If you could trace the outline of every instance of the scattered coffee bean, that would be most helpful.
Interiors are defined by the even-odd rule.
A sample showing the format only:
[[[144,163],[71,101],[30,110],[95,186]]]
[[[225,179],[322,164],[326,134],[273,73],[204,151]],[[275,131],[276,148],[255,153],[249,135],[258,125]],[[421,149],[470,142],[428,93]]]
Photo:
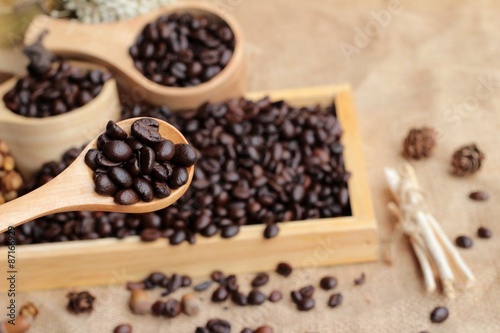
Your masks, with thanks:
[[[130,295],[129,306],[131,310],[134,314],[142,315],[147,314],[151,312],[152,302],[149,297],[148,293],[142,289],[133,289]]]
[[[192,282],[192,281],[191,277],[184,275],[182,277],[182,281],[181,286],[183,287],[187,287],[191,286]]]
[[[159,198],[168,197],[171,193],[170,188],[179,188],[187,183],[189,176],[186,167],[190,167],[195,163],[197,158],[196,151],[190,145],[180,144],[169,148],[171,141],[162,139],[159,130],[159,124],[154,118],[142,118],[135,121],[130,128],[134,137],[129,137],[117,124],[111,121],[106,125],[106,132],[99,137],[98,144],[99,150],[91,149],[85,154],[85,162],[94,172],[95,191],[100,195],[114,196],[115,202],[122,205],[131,205],[140,201],[149,202],[153,200],[155,195]],[[172,240],[171,243],[177,244],[185,240],[179,232]],[[167,158],[173,158],[172,164],[166,162],[159,164]],[[157,155],[160,156],[160,161],[156,161]]]
[[[229,296],[229,294],[227,290],[224,286],[220,286],[213,292],[212,297],[212,302],[214,302],[218,303],[223,302],[227,300]]]
[[[141,240],[145,242],[151,242],[157,240],[161,235],[158,229],[149,228],[143,230],[140,235]]]
[[[244,306],[248,305],[248,296],[240,292],[237,291],[232,293],[231,298],[232,302],[240,306]]]
[[[334,289],[337,285],[337,279],[331,276],[324,276],[320,281],[320,287],[324,290],[330,290]]]
[[[132,326],[129,324],[121,324],[114,328],[113,333],[132,333]]]
[[[228,321],[220,319],[212,319],[207,322],[206,327],[209,331],[211,333],[230,333],[231,331],[231,325]]]
[[[292,291],[290,295],[293,302],[297,304],[303,301],[303,297],[300,292],[296,290],[297,291]]]
[[[230,275],[226,278],[225,279],[224,284],[229,292],[232,293],[238,291],[239,287],[237,279],[235,275]]]
[[[191,294],[185,294],[182,298],[182,306],[183,312],[189,316],[195,316],[200,312],[201,308],[201,302],[200,298],[195,295]]]
[[[479,227],[477,233],[478,237],[486,239],[491,238],[493,235],[493,233],[491,229],[484,227]]]
[[[197,284],[193,289],[198,292],[201,292],[206,290],[212,285],[212,281],[204,281],[204,282]]]
[[[359,277],[354,280],[354,284],[358,286],[364,284],[366,280],[366,276],[365,273],[362,273],[360,277]]]
[[[174,299],[170,299],[165,302],[165,310],[164,315],[170,318],[174,318],[178,316],[181,312],[182,308],[181,307],[181,303]]]
[[[342,303],[343,299],[343,295],[339,293],[336,293],[331,295],[328,301],[328,306],[332,308],[334,308],[338,306]]]
[[[449,312],[447,308],[445,307],[437,307],[431,312],[430,317],[431,322],[436,323],[441,323],[445,321],[448,317],[449,316]]]
[[[471,248],[473,245],[473,239],[467,236],[458,236],[455,241],[455,243],[458,247],[463,248]]]
[[[278,302],[282,300],[283,296],[281,292],[277,290],[275,290],[271,292],[268,298],[269,301],[273,303],[274,303]]]
[[[67,295],[68,301],[67,310],[75,314],[88,313],[93,312],[93,305],[96,298],[87,291],[83,291],[81,292],[71,292]]]
[[[253,289],[248,295],[248,304],[251,305],[259,305],[263,304],[266,300],[267,298],[263,293],[256,289]]]
[[[283,262],[278,264],[276,270],[277,274],[287,277],[293,272],[293,269],[291,265],[287,263]]]
[[[269,239],[273,238],[277,236],[279,232],[279,227],[275,224],[270,224],[265,227],[263,235],[264,235],[264,238]]]
[[[486,201],[489,199],[489,195],[487,192],[483,191],[474,191],[476,192],[472,192],[469,194],[469,198],[476,201]]]
[[[154,316],[161,316],[165,314],[166,310],[166,303],[162,301],[158,300],[159,301],[154,302],[151,308],[151,311]]]
[[[255,288],[261,287],[268,283],[269,281],[269,275],[266,273],[260,273],[255,276],[255,277],[251,282],[251,286]]]
[[[223,272],[219,271],[213,271],[210,276],[212,280],[212,281],[221,283],[225,280],[225,276]]]
[[[137,38],[135,44],[130,47],[129,53],[133,60],[136,69],[149,79],[160,85],[178,87],[186,87],[198,85],[211,79],[225,67],[231,59],[236,41],[231,30],[225,22],[202,15],[196,16],[189,14],[179,14],[175,13],[167,16],[160,16],[157,20],[146,25],[141,33]]]
[[[299,292],[304,300],[305,297],[306,298],[310,298],[313,296],[315,289],[312,285],[309,285],[304,287],[300,289],[299,288]]]
[[[315,302],[314,299],[310,298],[305,298],[307,299],[303,299],[301,302],[297,303],[297,309],[300,311],[308,311],[312,310],[315,306]]]
[[[253,333],[274,333],[273,327],[272,329],[270,326],[260,326],[262,327],[258,327]]]

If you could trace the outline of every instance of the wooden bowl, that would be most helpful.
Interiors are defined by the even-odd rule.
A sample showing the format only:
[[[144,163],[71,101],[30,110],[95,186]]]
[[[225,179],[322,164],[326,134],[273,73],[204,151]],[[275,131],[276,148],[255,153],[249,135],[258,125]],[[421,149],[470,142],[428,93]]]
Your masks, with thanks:
[[[78,147],[92,140],[105,126],[109,120],[117,121],[120,117],[121,108],[119,102],[115,79],[110,79],[105,83],[101,92],[89,103],[81,107],[60,115],[43,118],[30,118],[19,115],[6,108],[2,98],[16,83],[19,77],[15,77],[0,85],[0,137],[7,142],[16,161],[18,169],[25,177],[29,177],[39,170],[44,163],[55,160],[59,160],[62,154],[71,147]]]
[[[201,2],[182,2],[182,3],[166,6],[144,15],[128,20],[112,23],[90,25],[67,20],[55,19],[44,16],[37,16],[30,25],[25,37],[25,44],[31,44],[43,30],[48,30],[49,34],[44,38],[44,47],[61,56],[97,62],[109,68],[113,72],[119,83],[125,87],[135,101],[144,100],[157,105],[167,105],[173,110],[196,107],[207,101],[218,102],[244,94],[246,68],[243,32],[235,19],[223,11],[212,5]],[[129,53],[129,48],[135,43],[136,39],[146,24],[152,22],[162,15],[173,12],[186,12],[194,14],[204,14],[219,18],[226,22],[232,30],[235,37],[236,43],[232,58],[225,68],[217,75],[209,81],[193,87],[169,87],[158,84],[148,79],[134,67],[133,60]]]

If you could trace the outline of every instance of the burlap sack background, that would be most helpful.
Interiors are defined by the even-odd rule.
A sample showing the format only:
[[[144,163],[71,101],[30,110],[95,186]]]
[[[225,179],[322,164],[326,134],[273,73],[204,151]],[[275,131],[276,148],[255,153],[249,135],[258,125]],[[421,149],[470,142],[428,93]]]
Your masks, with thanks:
[[[343,305],[333,310],[326,307],[327,293],[317,291],[317,309],[308,313],[298,313],[287,296],[278,304],[241,308],[227,304],[206,306],[197,318],[180,317],[174,320],[132,316],[127,308],[128,293],[120,286],[89,288],[98,298],[96,310],[91,316],[72,316],[65,311],[67,290],[26,293],[20,295],[18,302],[33,301],[40,306],[41,313],[31,331],[42,333],[108,333],[119,323],[132,322],[135,332],[165,332],[188,333],[211,317],[227,318],[233,322],[234,332],[239,332],[243,326],[255,327],[268,323],[281,333],[379,332],[388,333],[411,332],[500,332],[500,287],[499,268],[500,232],[498,199],[500,195],[500,153],[498,149],[500,122],[500,36],[500,3],[493,1],[470,1],[400,0],[400,10],[377,23],[373,11],[386,11],[392,8],[387,1],[293,0],[216,0],[240,20],[248,39],[250,63],[249,87],[253,90],[274,89],[349,82],[354,88],[374,202],[379,223],[381,247],[391,249],[395,255],[393,265],[378,263],[319,269],[307,269],[286,280],[272,275],[271,284],[264,289],[278,288],[284,291],[318,281],[326,273],[339,277],[338,289],[346,296]],[[488,241],[476,239],[473,249],[460,251],[477,276],[477,283],[472,290],[461,292],[453,303],[437,295],[425,295],[419,270],[408,243],[385,208],[389,198],[382,172],[384,166],[397,166],[403,161],[399,155],[401,141],[409,127],[426,124],[439,129],[441,137],[433,158],[414,164],[422,185],[429,194],[429,205],[451,239],[460,234],[474,235],[478,225],[491,226],[496,236]],[[449,175],[449,159],[455,148],[474,141],[486,152],[487,160],[480,173],[468,179],[458,179]],[[444,324],[430,324],[429,312],[442,303],[450,307],[450,317]],[[470,190],[483,189],[490,192],[492,199],[484,203],[471,202],[467,197]],[[356,41],[357,29],[376,29],[370,38]],[[362,272],[366,273],[367,283],[355,288],[352,280]],[[358,47],[350,57],[346,57],[341,48]],[[126,272],[117,272],[117,281],[127,280]],[[210,294],[204,292],[205,304]],[[241,284],[252,276],[245,275]]]

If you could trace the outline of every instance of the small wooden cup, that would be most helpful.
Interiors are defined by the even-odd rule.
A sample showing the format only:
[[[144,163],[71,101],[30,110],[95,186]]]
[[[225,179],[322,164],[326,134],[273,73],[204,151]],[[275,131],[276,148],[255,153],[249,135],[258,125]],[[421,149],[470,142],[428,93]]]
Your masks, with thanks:
[[[189,1],[167,6],[135,18],[114,23],[99,24],[89,25],[62,19],[54,19],[42,15],[35,18],[28,28],[25,39],[25,44],[32,44],[43,30],[49,31],[43,42],[45,47],[55,53],[67,57],[97,62],[109,68],[115,75],[118,81],[129,93],[136,102],[142,100],[158,105],[167,105],[173,110],[197,107],[205,102],[220,102],[232,97],[243,95],[245,91],[246,71],[244,38],[240,27],[234,18],[215,6],[202,2],[193,2]],[[225,21],[232,30],[235,37],[236,43],[232,58],[224,69],[217,75],[209,81],[193,87],[169,87],[158,84],[148,79],[134,67],[133,60],[129,53],[129,48],[135,43],[136,39],[146,25],[160,16],[175,12],[186,12],[196,15],[203,14],[212,16]]]
[[[38,171],[44,163],[54,160],[59,160],[64,152],[72,147],[78,147],[90,141],[105,128],[106,123],[110,120],[118,121],[121,111],[115,79],[110,79],[105,83],[101,92],[89,103],[79,108],[60,115],[43,118],[32,118],[21,116],[7,109],[3,101],[3,96],[14,87],[19,78],[15,77],[0,85],[0,138],[7,142],[16,161],[16,165],[21,173],[28,178]]]

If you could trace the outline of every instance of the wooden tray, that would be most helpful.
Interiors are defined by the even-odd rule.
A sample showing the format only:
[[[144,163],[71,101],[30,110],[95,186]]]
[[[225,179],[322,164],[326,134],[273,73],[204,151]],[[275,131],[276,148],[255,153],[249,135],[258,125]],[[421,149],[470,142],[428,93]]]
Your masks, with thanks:
[[[170,246],[164,238],[152,243],[142,243],[136,235],[123,240],[111,239],[18,246],[16,250],[18,278],[17,290],[46,289],[84,285],[115,284],[143,278],[152,271],[159,270],[168,273],[174,272],[194,276],[206,276],[216,268],[232,273],[273,270],[279,261],[288,261],[295,267],[313,267],[372,261],[377,259],[377,227],[374,214],[352,94],[349,86],[326,86],[306,89],[249,93],[247,97],[253,100],[269,95],[274,100],[283,99],[294,105],[303,106],[319,103],[324,106],[330,105],[335,99],[337,111],[344,133],[342,139],[345,146],[344,156],[347,169],[352,172],[349,188],[353,216],[284,223],[280,224],[280,234],[276,239],[266,240],[262,237],[263,225],[244,226],[236,237],[230,239],[197,237],[196,245],[183,244],[178,246]],[[5,270],[7,266],[6,247],[0,256],[0,267]],[[0,289],[6,290],[6,282],[2,281]]]

